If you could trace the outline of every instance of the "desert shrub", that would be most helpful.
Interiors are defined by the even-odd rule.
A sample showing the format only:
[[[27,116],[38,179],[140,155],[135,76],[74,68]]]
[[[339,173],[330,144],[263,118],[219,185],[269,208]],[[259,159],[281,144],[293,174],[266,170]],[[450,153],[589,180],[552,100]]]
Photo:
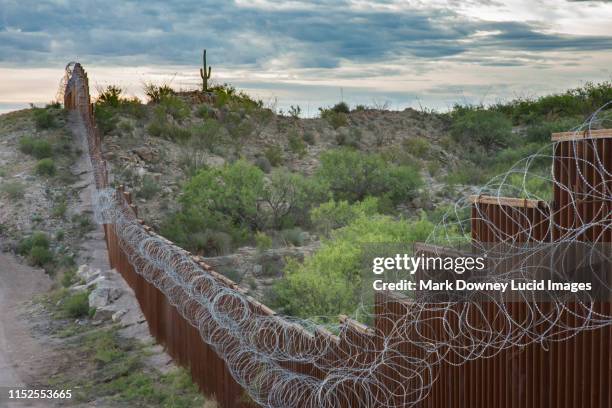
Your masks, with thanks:
[[[126,99],[121,99],[119,108],[124,113],[133,117],[137,119],[144,119],[147,114],[147,109],[137,97]]]
[[[298,226],[293,228],[286,229],[279,231],[279,237],[282,242],[286,245],[295,246],[300,246],[304,245],[305,238],[305,234]]]
[[[554,121],[548,121],[535,124],[527,128],[527,139],[529,142],[542,143],[546,143],[550,142],[552,133],[557,132],[570,131],[582,123],[582,119],[578,117],[573,118],[564,118]]]
[[[165,114],[157,115],[147,127],[147,131],[151,136],[163,138],[174,141],[183,142],[189,140],[192,135],[190,130],[172,123],[169,123],[166,119]]]
[[[404,149],[413,156],[421,158],[425,158],[428,154],[431,148],[431,144],[427,139],[420,137],[415,137],[404,140],[403,145]]]
[[[38,247],[49,248],[50,244],[50,241],[48,237],[45,233],[41,232],[34,232],[31,237],[31,241],[32,247]]]
[[[0,192],[5,195],[11,200],[15,200],[23,198],[25,193],[25,185],[19,182],[7,182],[3,183],[0,187]]]
[[[111,106],[103,105],[96,105],[94,110],[96,124],[99,130],[104,134],[108,134],[115,130],[118,124],[118,120],[115,114],[114,110]]]
[[[143,177],[142,184],[137,193],[137,197],[142,198],[148,200],[152,198],[161,191],[161,187],[159,183],[152,177],[147,175]]]
[[[299,105],[293,106],[295,105],[291,105],[288,111],[289,115],[295,120],[298,120],[300,116],[301,112],[301,108]]]
[[[29,260],[32,265],[41,267],[49,263],[53,260],[53,253],[49,249],[39,246],[33,246],[30,251],[29,256]]]
[[[51,176],[55,174],[56,172],[56,168],[53,159],[49,158],[44,158],[46,159],[39,160],[36,165],[35,170],[36,174],[43,176]]]
[[[265,173],[268,173],[272,170],[272,166],[269,160],[264,156],[258,156],[255,160],[255,165],[261,170]]]
[[[110,85],[105,88],[98,88],[98,96],[96,101],[96,105],[101,106],[106,106],[110,107],[115,108],[119,107],[120,103],[121,95],[123,93],[123,89],[116,85]]]
[[[89,314],[88,292],[84,291],[83,292],[79,292],[69,296],[65,299],[62,305],[62,309],[66,315],[72,318],[78,318],[86,316]]]
[[[342,112],[337,112],[331,109],[324,109],[320,108],[320,114],[321,118],[327,121],[334,129],[338,129],[339,127],[348,126],[348,117],[346,113]]]
[[[477,144],[481,145],[487,149],[491,149],[498,146],[505,146],[512,140],[512,122],[503,114],[492,110],[488,110],[480,106],[455,106],[451,116],[453,120],[451,127],[451,134],[455,141],[462,144]]]
[[[196,110],[196,116],[197,116],[203,119],[208,119],[213,117],[213,108],[210,106],[206,104],[200,104]]]
[[[314,208],[310,212],[311,221],[317,231],[327,235],[331,231],[342,227],[348,224],[355,219],[362,216],[370,216],[376,214],[378,210],[379,200],[374,197],[367,197],[362,201],[351,204],[346,201],[334,201],[333,199]]]
[[[266,232],[259,231],[255,234],[255,241],[258,251],[262,252],[272,247],[272,238],[265,233]]]
[[[326,199],[327,195],[323,186],[314,180],[308,179],[299,174],[289,172],[284,169],[278,169],[273,171],[261,194],[260,200],[263,204],[260,209],[260,213],[262,217],[261,221],[267,226],[274,228],[290,227],[296,225],[304,225],[308,220],[308,213],[313,204]]]
[[[331,109],[333,111],[337,113],[342,113],[346,114],[350,113],[350,109],[347,103],[346,103],[342,101],[334,105]]]
[[[219,108],[224,106],[228,106],[232,109],[238,110],[239,109],[248,112],[255,111],[263,108],[263,102],[260,100],[255,100],[242,91],[237,91],[233,86],[226,84],[221,85],[217,85],[211,88],[211,90],[215,96],[215,106]]]
[[[67,288],[76,283],[78,279],[77,278],[76,269],[73,268],[65,270],[60,281],[60,282],[64,288]]]
[[[147,96],[150,102],[158,103],[164,98],[170,96],[175,95],[175,91],[167,84],[157,85],[151,82],[145,83],[143,87],[145,95]]]
[[[347,146],[355,148],[359,148],[359,143],[361,140],[362,134],[360,129],[356,128],[350,128],[348,129],[343,129],[347,131],[341,131],[336,134],[336,142],[341,146]]]
[[[257,202],[262,193],[264,187],[263,172],[254,166],[242,160],[218,168],[202,169],[184,185],[182,194],[179,199],[181,210],[165,223],[163,230],[170,239],[176,238],[187,242],[190,233],[210,231],[227,231],[235,241],[243,241],[248,235],[249,231],[256,230],[259,224]]]
[[[362,280],[360,272],[363,268],[362,264],[366,244],[381,243],[397,243],[408,244],[412,242],[425,240],[432,229],[432,224],[425,220],[409,222],[404,220],[395,220],[387,216],[376,215],[367,217],[359,217],[348,225],[333,232],[331,239],[323,241],[316,253],[305,259],[303,265],[293,260],[288,260],[285,270],[285,276],[274,284],[272,306],[280,312],[301,317],[349,315],[354,313],[360,302]]]
[[[55,110],[51,107],[45,108],[38,108],[34,109],[33,114],[34,121],[36,129],[40,130],[47,129],[56,128],[58,125],[56,118],[56,114]]]
[[[124,134],[131,134],[134,130],[134,126],[132,122],[128,120],[123,120],[119,122],[117,127],[119,131]]]
[[[20,139],[19,144],[19,148],[21,152],[31,155],[38,159],[48,158],[52,156],[53,152],[51,144],[47,140],[41,139],[36,139],[31,137],[25,136]]]
[[[189,116],[190,112],[189,106],[181,99],[177,96],[173,95],[166,95],[160,99],[158,109],[162,109],[167,114],[171,116],[176,120],[182,120]]]
[[[303,157],[306,153],[306,145],[304,141],[298,132],[294,130],[288,135],[288,139],[289,147],[290,151],[300,157]]]
[[[234,141],[239,141],[244,138],[248,137],[254,130],[254,126],[248,118],[244,118],[237,112],[231,112],[225,117],[224,124],[226,129],[231,137]]]
[[[216,145],[220,144],[222,139],[222,128],[221,124],[217,121],[213,119],[206,119],[200,124],[196,125],[192,127],[191,132],[194,138],[194,142],[210,150]]]
[[[543,96],[535,99],[523,98],[519,98],[506,103],[498,103],[491,108],[506,115],[516,124],[536,124],[543,121],[554,121],[568,117],[576,116],[585,117],[604,105],[612,99],[612,82],[607,81],[595,84],[589,81],[582,87],[571,89],[561,93]]]
[[[325,152],[321,157],[321,165],[314,176],[332,192],[334,199],[352,202],[361,200],[368,196],[384,196],[396,203],[412,197],[416,194],[416,189],[423,183],[417,170],[409,166],[401,166],[389,163],[377,154],[369,154],[343,148]]]
[[[310,145],[314,145],[316,142],[315,136],[313,132],[311,131],[304,131],[303,138],[303,139],[306,143]]]
[[[486,182],[487,176],[485,172],[480,168],[476,166],[473,163],[469,162],[460,164],[457,168],[448,173],[447,177],[445,179],[446,183],[451,185],[462,184],[460,185],[467,184],[477,185]]]
[[[264,154],[266,158],[273,167],[278,167],[284,162],[282,149],[276,145],[270,145],[264,150]]]

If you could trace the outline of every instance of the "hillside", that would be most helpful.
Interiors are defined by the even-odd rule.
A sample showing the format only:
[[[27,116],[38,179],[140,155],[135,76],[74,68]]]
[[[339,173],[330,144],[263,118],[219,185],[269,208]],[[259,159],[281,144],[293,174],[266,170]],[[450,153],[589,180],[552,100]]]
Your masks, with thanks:
[[[148,100],[146,104],[124,97],[120,88],[111,86],[101,91],[96,106],[97,121],[103,133],[107,158],[112,165],[115,185],[124,184],[134,189],[140,216],[165,236],[195,253],[210,257],[208,261],[260,298],[281,308],[286,305],[277,301],[278,291],[271,288],[286,271],[287,258],[295,258],[300,263],[324,242],[340,240],[338,231],[348,228],[352,219],[365,215],[375,221],[374,215],[412,225],[426,223],[418,237],[425,240],[427,231],[456,199],[474,192],[492,176],[506,171],[516,162],[546,147],[553,131],[568,130],[580,124],[596,109],[612,97],[611,84],[603,83],[533,100],[521,99],[490,106],[456,106],[448,113],[415,110],[391,111],[362,106],[351,107],[341,102],[334,106],[321,108],[319,118],[300,118],[300,107],[292,107],[289,112],[276,112],[227,85],[213,87],[210,92],[176,92],[167,86],[147,85]],[[530,184],[531,193],[547,200],[548,186],[541,180]],[[535,170],[547,175],[551,163],[535,164]],[[509,181],[519,186],[523,181],[517,176]],[[375,230],[377,226],[369,225],[362,228]]]

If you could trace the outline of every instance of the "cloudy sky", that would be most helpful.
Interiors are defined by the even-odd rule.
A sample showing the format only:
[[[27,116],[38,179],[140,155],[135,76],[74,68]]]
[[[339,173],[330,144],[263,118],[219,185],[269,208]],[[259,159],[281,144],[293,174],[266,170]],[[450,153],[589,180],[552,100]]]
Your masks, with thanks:
[[[143,0],[70,1],[66,0],[0,0],[0,112],[33,103],[49,101],[55,97],[64,66],[71,60],[83,63],[95,85],[120,84],[131,94],[140,95],[143,81],[170,82],[177,88],[197,87],[202,48],[207,48],[214,81],[231,83],[264,100],[266,104],[280,108],[299,103],[305,114],[315,115],[318,107],[343,99],[351,104],[386,105],[394,109],[420,106],[443,110],[457,102],[490,103],[519,96],[528,97],[578,86],[587,81],[612,80],[612,1],[526,0],[319,0],[309,1],[237,0],[233,1],[187,0],[183,1]]]

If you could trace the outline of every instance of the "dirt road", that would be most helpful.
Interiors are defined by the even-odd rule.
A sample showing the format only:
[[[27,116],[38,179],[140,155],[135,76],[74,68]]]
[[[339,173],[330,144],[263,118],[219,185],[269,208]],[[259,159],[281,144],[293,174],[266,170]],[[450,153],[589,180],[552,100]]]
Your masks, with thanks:
[[[35,295],[49,290],[51,282],[42,269],[35,269],[18,263],[12,255],[0,253],[0,387],[24,387],[36,382],[37,374],[46,353],[36,339],[32,337],[21,315],[25,302],[32,299]],[[19,403],[21,407],[42,405]],[[0,398],[0,406],[7,403]]]

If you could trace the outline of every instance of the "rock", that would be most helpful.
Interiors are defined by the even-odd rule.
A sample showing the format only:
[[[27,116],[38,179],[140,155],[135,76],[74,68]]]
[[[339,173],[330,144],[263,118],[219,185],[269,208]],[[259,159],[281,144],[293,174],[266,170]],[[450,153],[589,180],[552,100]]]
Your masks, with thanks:
[[[97,308],[93,318],[94,321],[102,321],[111,320],[114,313],[115,313],[112,309],[101,307],[102,308]]]
[[[253,273],[254,275],[258,275],[262,273],[263,271],[263,266],[259,264],[255,264],[253,267]]]
[[[110,301],[109,296],[110,288],[102,288],[98,287],[93,290],[89,295],[88,300],[90,308],[94,308],[99,309],[109,305]]]
[[[120,322],[122,317],[128,312],[124,310],[120,310],[112,314],[111,318],[114,323],[116,323]]]
[[[147,146],[142,146],[132,150],[133,152],[143,160],[148,162],[153,161],[157,158],[157,153],[151,148]]]
[[[217,156],[210,156],[205,159],[205,163],[207,166],[214,167],[220,167],[224,165],[226,161],[223,157]]]
[[[163,193],[168,194],[172,194],[173,192],[172,188],[170,187],[163,187],[162,190]]]
[[[87,283],[91,282],[93,280],[97,279],[100,275],[101,271],[98,269],[92,269],[87,265],[80,265],[77,271],[77,276],[82,279]]]

